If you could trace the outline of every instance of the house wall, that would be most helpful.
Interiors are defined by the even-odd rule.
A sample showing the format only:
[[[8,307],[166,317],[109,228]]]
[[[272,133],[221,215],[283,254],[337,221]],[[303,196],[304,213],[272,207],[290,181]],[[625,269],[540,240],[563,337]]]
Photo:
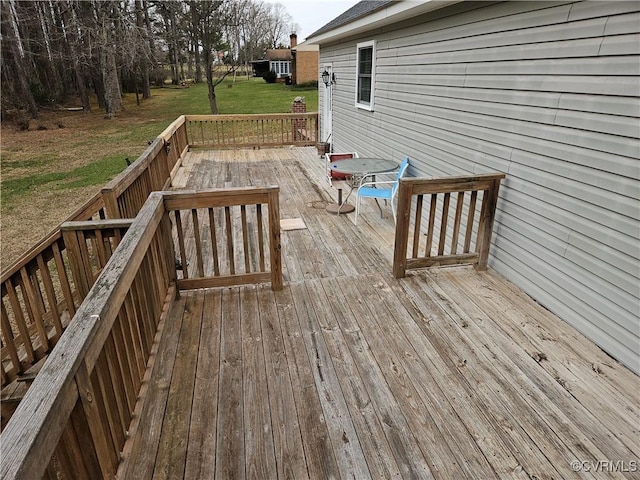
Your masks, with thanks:
[[[318,80],[319,68],[319,62],[318,64],[319,55],[318,51],[298,51],[296,54],[295,69],[296,67],[296,82],[297,84]]]
[[[640,27],[639,2],[512,2],[496,3],[464,2],[406,22],[321,47],[320,64],[331,63],[337,78],[333,90],[333,151],[359,151],[361,155],[387,157],[399,160],[408,154],[412,161],[409,176],[437,176],[500,171],[506,173],[499,201],[490,265],[549,309],[589,337],[618,360],[640,373],[639,269],[640,123]],[[369,40],[376,40],[375,103],[373,112],[354,107],[356,43]]]

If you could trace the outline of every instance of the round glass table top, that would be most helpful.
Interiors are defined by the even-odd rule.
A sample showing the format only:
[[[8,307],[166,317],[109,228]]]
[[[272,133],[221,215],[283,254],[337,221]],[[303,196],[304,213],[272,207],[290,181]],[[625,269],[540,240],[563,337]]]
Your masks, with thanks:
[[[341,173],[351,175],[359,175],[380,173],[391,172],[399,168],[399,163],[395,161],[391,160],[376,158],[350,158],[332,162],[330,166],[331,170]]]

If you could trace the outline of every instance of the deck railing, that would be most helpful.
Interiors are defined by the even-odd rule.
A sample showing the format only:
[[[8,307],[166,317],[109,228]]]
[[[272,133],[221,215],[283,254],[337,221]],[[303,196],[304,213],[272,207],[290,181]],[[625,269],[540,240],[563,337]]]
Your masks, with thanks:
[[[279,187],[259,188],[234,188],[188,192],[165,193],[165,206],[172,214],[172,220],[181,269],[181,274],[178,279],[178,288],[183,289],[202,288],[250,283],[271,282],[275,290],[282,289],[282,266],[280,256]],[[195,241],[188,252],[185,237],[193,237]]]
[[[72,277],[72,270],[78,268],[69,257],[61,229],[58,227],[1,274],[1,286],[2,340],[0,370],[4,387],[34,367],[53,347],[73,316],[83,297],[77,290],[77,286]],[[170,184],[170,175],[180,164],[180,159],[188,147],[184,115],[175,121],[156,138],[139,158],[82,207],[69,217],[66,221],[83,221],[103,219],[134,218],[151,191],[165,189]],[[4,422],[10,411],[3,409],[2,417]]]
[[[60,228],[58,228],[29,250],[16,262],[2,273],[0,302],[2,325],[2,345],[0,366],[3,387],[36,365],[57,342],[82,300],[78,293],[71,275],[70,263]],[[98,219],[106,217],[101,196],[97,194],[81,208],[69,217],[73,221]],[[4,408],[2,414],[4,421],[8,412]]]
[[[270,280],[274,289],[283,288],[280,253],[278,187],[269,187],[183,193],[155,192],[150,195],[77,310],[73,321],[61,337],[0,437],[3,449],[0,479],[32,479],[61,474],[66,478],[114,478],[129,431],[136,419],[135,413],[149,366],[177,288],[199,288],[219,281],[225,285]],[[268,243],[254,239],[258,252],[270,251],[268,260],[260,252],[255,260],[263,271],[270,264],[270,272],[224,275],[178,281],[176,273],[174,237],[180,245],[189,234],[198,238],[213,229],[218,237],[232,238],[225,248],[236,253],[252,249],[249,235],[232,233],[238,228],[244,232],[262,230],[260,215],[249,221],[242,212],[237,226],[229,220],[232,215],[231,207],[238,207],[241,212],[257,206],[268,211]],[[89,259],[89,248],[94,248],[100,266],[109,248],[103,240],[94,245],[89,223],[64,225],[64,233],[73,232],[77,238],[69,241],[69,251],[81,258],[78,265]],[[197,217],[199,208],[213,216],[213,223],[194,221],[190,231],[182,226],[182,234],[176,233],[177,211],[186,211]],[[213,264],[212,251],[196,248],[195,256],[198,274],[206,273],[205,265]],[[93,267],[74,271],[78,284],[90,284],[95,273]],[[127,225],[101,222],[93,233]],[[211,212],[218,207],[224,211],[225,222],[218,223]],[[181,246],[184,259],[190,258]],[[226,234],[217,233],[219,226]]]
[[[398,196],[397,223],[394,252],[393,273],[396,278],[405,277],[406,270],[439,265],[472,264],[479,270],[486,270],[500,184],[505,174],[486,174],[475,176],[435,178],[407,178],[400,181]],[[429,197],[429,211],[425,214],[423,208],[425,195]],[[426,220],[426,232],[422,227],[423,218]],[[450,207],[454,202],[456,207],[452,212]],[[479,215],[477,205],[481,205]]]
[[[186,121],[190,146],[212,148],[247,148],[263,146],[280,146],[285,145],[308,146],[315,145],[318,141],[318,113],[302,113],[255,115],[186,115]]]
[[[124,171],[105,186],[102,191],[66,220],[83,221],[103,219],[134,218],[151,192],[168,188],[185,152],[192,146],[204,146],[216,148],[295,145],[313,145],[317,142],[318,117],[316,113],[216,116],[180,116],[154,140],[140,157]],[[1,285],[2,340],[0,366],[3,388],[32,368],[51,350],[68,324],[82,298],[72,277],[72,271],[79,268],[68,256],[62,232],[58,227],[5,271],[0,279]]]

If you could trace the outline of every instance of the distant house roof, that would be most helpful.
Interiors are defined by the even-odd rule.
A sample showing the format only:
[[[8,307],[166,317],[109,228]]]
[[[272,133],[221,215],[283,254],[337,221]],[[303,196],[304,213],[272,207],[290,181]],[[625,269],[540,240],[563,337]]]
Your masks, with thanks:
[[[291,49],[268,49],[266,53],[266,59],[274,61],[282,60],[284,61],[288,60],[292,60]]]
[[[320,45],[327,42],[339,40],[348,36],[388,25],[439,9],[452,4],[458,3],[462,0],[433,0],[413,1],[377,0],[363,0],[358,3],[307,37],[306,43]]]

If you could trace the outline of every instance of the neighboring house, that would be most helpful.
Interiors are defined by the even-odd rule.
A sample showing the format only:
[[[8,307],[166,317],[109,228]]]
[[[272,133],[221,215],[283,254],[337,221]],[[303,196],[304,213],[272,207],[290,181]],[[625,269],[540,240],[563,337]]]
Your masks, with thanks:
[[[292,62],[291,48],[282,49],[268,49],[265,54],[266,59],[256,60],[251,62],[254,73],[254,76],[261,76],[268,71],[273,70],[277,74],[277,78],[280,79],[290,78],[292,75],[292,70],[291,66]]]
[[[640,241],[640,75],[640,3],[623,1],[589,2],[421,2],[363,1],[310,36],[306,42],[320,45],[320,66],[336,76],[330,88],[320,84],[320,109],[323,139],[331,135],[332,150],[359,151],[361,155],[400,159],[408,155],[411,159],[410,176],[440,176],[499,171],[507,173],[501,190],[492,247],[491,266],[631,369],[640,373]]]
[[[299,84],[314,81],[318,81],[318,72],[319,66],[318,62],[319,56],[319,49],[318,45],[310,45],[305,42],[297,45],[297,36],[292,34],[291,38],[292,66],[292,76],[293,84]]]
[[[309,45],[305,42],[297,45],[297,34],[290,34],[290,49],[270,49],[266,51],[265,58],[251,62],[254,72],[254,76],[261,76],[268,71],[272,70],[276,72],[278,78],[291,78],[292,83],[295,84],[318,80],[318,53],[319,49],[318,45]]]

